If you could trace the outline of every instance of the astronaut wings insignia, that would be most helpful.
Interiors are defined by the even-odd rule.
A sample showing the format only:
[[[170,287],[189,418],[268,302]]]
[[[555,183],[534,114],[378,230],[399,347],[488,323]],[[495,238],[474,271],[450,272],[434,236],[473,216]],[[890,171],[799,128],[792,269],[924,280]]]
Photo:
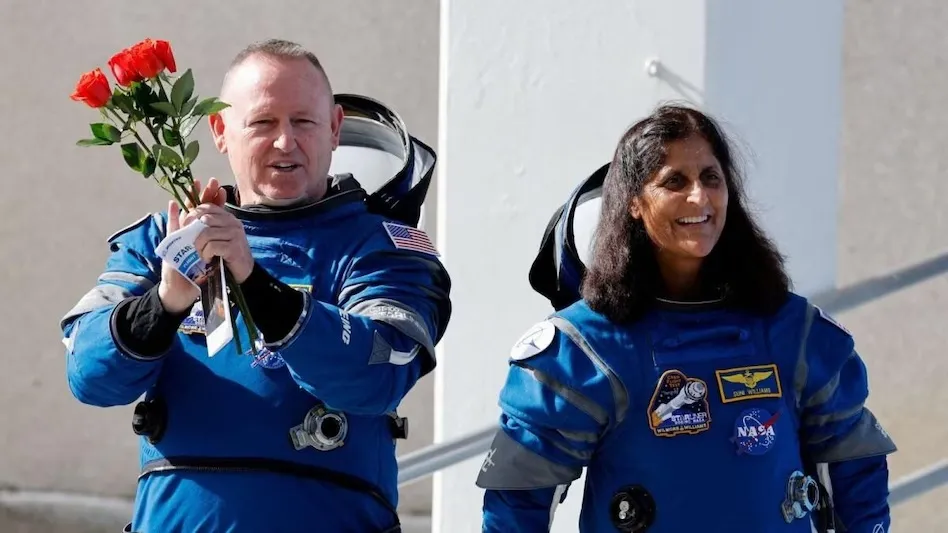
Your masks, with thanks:
[[[748,388],[755,388],[758,382],[768,378],[773,375],[773,371],[761,372],[752,372],[748,370],[740,374],[724,375],[721,377],[726,381],[733,383],[743,384]]]
[[[715,371],[722,402],[727,403],[758,398],[778,398],[782,396],[782,392],[778,369],[775,364],[741,367]]]

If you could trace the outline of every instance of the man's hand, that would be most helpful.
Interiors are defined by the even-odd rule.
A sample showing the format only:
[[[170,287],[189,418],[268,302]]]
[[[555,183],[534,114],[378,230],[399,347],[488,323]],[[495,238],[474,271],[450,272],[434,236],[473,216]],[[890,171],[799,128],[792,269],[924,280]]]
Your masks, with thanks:
[[[200,296],[200,291],[172,266],[165,261],[162,266],[161,278],[158,289],[159,298],[166,311],[175,314],[180,314],[190,308]],[[225,192],[215,178],[211,178],[206,188],[201,190],[200,180],[195,180],[195,191],[201,191],[199,198],[202,205],[207,204],[222,206],[226,200]],[[168,222],[167,233],[171,233],[193,222],[198,217],[190,216],[188,212],[182,212],[177,203],[171,200],[168,206]],[[187,205],[193,214],[192,202],[188,202]]]
[[[185,216],[185,224],[198,219],[207,226],[197,237],[195,241],[195,247],[202,259],[209,263],[217,257],[221,257],[237,284],[243,283],[249,276],[254,266],[254,259],[251,253],[243,225],[238,219],[219,205],[215,204],[203,203]]]
[[[190,308],[200,296],[200,291],[172,266],[171,261],[163,261],[161,271],[161,277],[158,288],[158,296],[165,310],[170,313],[179,314]],[[168,206],[168,215],[167,234],[176,231],[182,227],[181,221],[183,214],[175,200],[170,200]]]

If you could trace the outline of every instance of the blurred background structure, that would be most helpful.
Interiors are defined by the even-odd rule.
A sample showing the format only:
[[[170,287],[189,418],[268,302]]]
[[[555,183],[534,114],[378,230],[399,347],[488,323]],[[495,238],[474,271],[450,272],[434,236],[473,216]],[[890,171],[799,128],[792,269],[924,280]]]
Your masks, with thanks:
[[[0,280],[3,351],[0,390],[0,532],[120,531],[138,471],[137,438],[131,431],[131,407],[100,409],[80,405],[68,392],[58,320],[96,279],[107,253],[106,236],[166,202],[164,192],[130,173],[114,149],[76,148],[95,113],[68,98],[80,73],[105,64],[110,54],[145,37],[170,40],[180,66],[194,69],[197,94],[214,96],[230,58],[247,43],[272,36],[294,40],[318,53],[336,90],[380,99],[403,116],[412,134],[434,147],[441,158],[424,219],[455,277],[457,315],[441,348],[442,366],[418,385],[401,409],[411,419],[410,439],[400,442],[400,454],[480,429],[491,420],[509,345],[540,316],[545,303],[530,291],[526,275],[548,217],[576,183],[609,157],[622,128],[646,112],[661,97],[690,98],[720,112],[749,153],[748,179],[765,206],[785,196],[795,209],[761,209],[781,244],[792,243],[794,269],[816,290],[851,287],[921,264],[932,274],[836,316],[854,335],[871,372],[871,406],[901,448],[890,460],[894,481],[948,456],[948,357],[948,275],[936,268],[948,262],[948,179],[948,108],[943,104],[948,81],[948,13],[937,0],[894,3],[869,0],[810,0],[789,8],[770,8],[749,0],[715,4],[700,0],[676,0],[674,11],[660,0],[612,0],[595,8],[573,2],[463,3],[456,0],[212,2],[117,3],[100,0],[55,3],[5,0],[0,6],[0,113],[6,125],[0,155],[2,181],[0,243],[5,275]],[[403,487],[400,506],[412,531],[480,531],[473,514],[480,502],[473,482],[480,459],[474,458]],[[931,531],[948,520],[948,485],[897,506],[893,523],[898,530]],[[814,87],[796,80],[805,95],[743,94],[744,111],[735,96],[701,99],[742,85],[743,74],[765,91],[768,75],[780,76],[785,64],[813,64]],[[227,160],[215,154],[206,126],[195,135],[204,146],[195,171],[230,182]],[[536,94],[564,90],[553,83],[575,70],[575,98],[560,108],[538,108]],[[809,116],[817,109],[832,113],[810,123],[798,120],[775,137],[772,129],[781,124],[746,115]],[[521,297],[526,303],[493,315],[480,310],[489,300],[474,293]],[[818,148],[813,164],[829,181],[816,181],[805,170],[815,153],[773,149],[779,140]],[[643,65],[658,48],[671,76],[650,78]],[[777,51],[772,64],[748,51],[764,41]],[[775,184],[767,181],[782,165],[805,169]],[[462,387],[457,377],[475,365],[489,369]],[[557,176],[523,163],[544,157]],[[576,531],[568,506],[556,528]],[[454,127],[480,112],[480,130]],[[617,98],[601,99],[603,82],[629,81],[608,91]],[[510,155],[544,145],[549,154]],[[465,190],[483,201],[459,203]],[[819,194],[836,196],[828,211]],[[834,149],[820,153],[821,138]],[[498,277],[509,286],[487,286]],[[576,507],[579,490],[567,501]]]

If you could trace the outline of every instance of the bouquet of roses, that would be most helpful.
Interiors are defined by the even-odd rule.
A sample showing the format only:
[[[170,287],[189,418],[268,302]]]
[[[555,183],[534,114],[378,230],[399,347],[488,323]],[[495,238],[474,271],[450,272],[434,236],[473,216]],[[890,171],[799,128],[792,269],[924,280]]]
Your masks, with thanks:
[[[168,41],[146,39],[114,55],[107,63],[117,83],[114,89],[101,69],[97,68],[82,75],[71,98],[99,110],[102,120],[90,124],[92,137],[78,141],[79,146],[109,146],[118,144],[125,162],[133,170],[146,178],[150,178],[171,195],[184,211],[199,205],[191,165],[199,155],[199,142],[188,139],[196,125],[205,117],[225,109],[229,105],[214,97],[199,99],[194,93],[194,81],[190,68],[174,78],[178,66]],[[201,282],[206,322],[210,317],[210,310],[221,307],[221,302],[210,303],[206,285],[220,284],[218,276],[222,275],[244,319],[251,344],[251,354],[257,354],[260,338],[240,289],[222,265],[205,265],[191,246],[190,254],[181,254],[192,259],[174,265],[197,286]],[[231,316],[225,292],[223,296],[224,307],[216,313],[227,317],[239,353],[243,353],[236,325],[236,316]]]

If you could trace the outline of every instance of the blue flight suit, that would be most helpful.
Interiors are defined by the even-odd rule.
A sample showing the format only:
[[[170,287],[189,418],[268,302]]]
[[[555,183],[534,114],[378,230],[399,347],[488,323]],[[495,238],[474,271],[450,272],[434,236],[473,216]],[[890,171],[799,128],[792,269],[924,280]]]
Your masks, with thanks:
[[[614,325],[581,301],[580,284],[585,273],[582,252],[586,247],[574,230],[577,219],[596,219],[608,162],[586,177],[551,218],[529,276],[532,288],[549,299],[556,312],[524,334],[511,351],[507,380],[500,394],[500,428],[478,474],[477,485],[483,489],[483,532],[548,532],[558,504],[565,499],[569,486],[587,470],[579,529],[582,533],[627,532],[810,532],[812,519],[819,532],[831,527],[850,533],[886,533],[889,528],[887,455],[897,448],[865,404],[868,393],[866,369],[848,332],[802,296],[792,294],[779,312],[765,319],[727,308],[724,301],[685,304],[662,301],[642,319],[630,325]],[[803,503],[818,505],[809,512]]]
[[[138,532],[211,532],[396,531],[398,501],[394,411],[412,386],[435,367],[434,347],[445,331],[450,316],[449,277],[423,232],[366,210],[365,192],[350,178],[334,185],[326,198],[307,207],[272,211],[226,205],[243,223],[254,259],[275,278],[303,292],[304,309],[294,329],[281,341],[267,346],[266,357],[255,359],[226,347],[210,359],[207,355],[200,301],[185,321],[170,348],[158,358],[142,358],[113,335],[114,308],[124,299],[142,295],[159,282],[160,262],[154,250],[165,234],[165,215],[151,215],[110,238],[111,255],[95,287],[63,319],[69,386],[76,398],[86,404],[105,407],[130,404],[141,396],[162,403],[167,422],[160,436],[140,437],[140,477],[131,529]],[[243,318],[238,317],[238,332],[244,332]]]
[[[807,472],[808,462],[829,463],[839,517],[850,533],[888,531],[886,454],[896,451],[893,443],[864,403],[868,394],[866,372],[849,333],[803,298],[793,294],[781,311],[771,318],[752,317],[714,303],[698,305],[666,302],[632,325],[618,327],[580,301],[558,312],[528,332],[512,350],[508,377],[500,396],[501,428],[480,471],[477,486],[487,489],[484,500],[484,531],[548,532],[553,507],[565,497],[565,489],[586,469],[586,481],[579,530],[585,533],[624,531],[675,532],[811,532],[810,515],[795,519],[788,485],[794,472]],[[648,516],[636,530],[635,507]]]

